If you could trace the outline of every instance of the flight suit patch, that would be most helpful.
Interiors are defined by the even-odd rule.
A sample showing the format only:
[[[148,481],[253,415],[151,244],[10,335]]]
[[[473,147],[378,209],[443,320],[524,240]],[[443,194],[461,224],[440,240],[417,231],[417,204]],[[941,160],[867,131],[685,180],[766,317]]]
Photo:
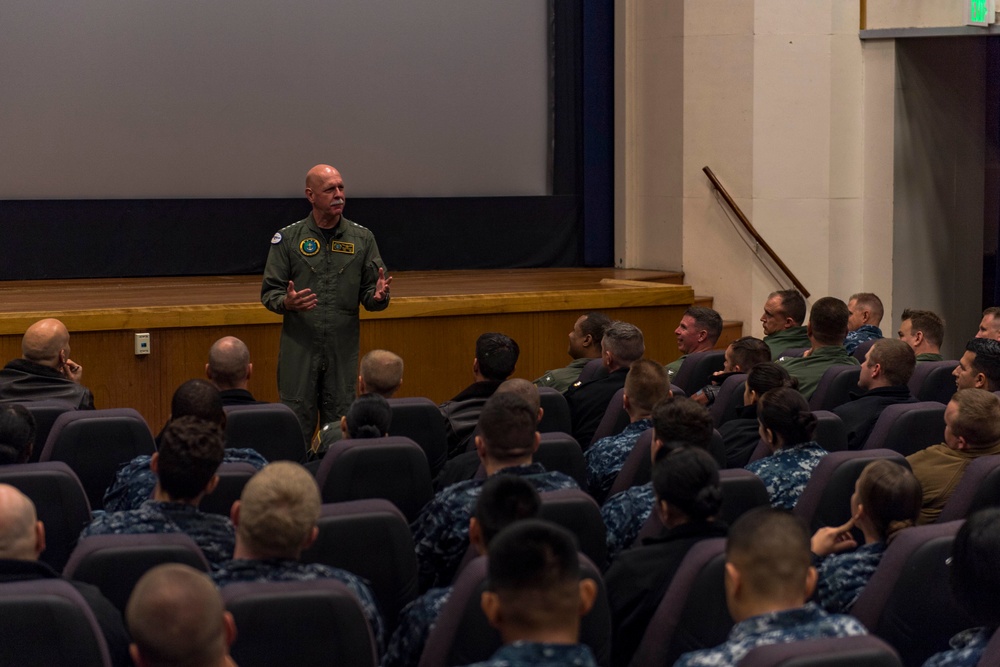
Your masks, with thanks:
[[[341,253],[348,254],[355,254],[355,244],[353,243],[337,241],[332,242],[331,251]]]
[[[316,239],[311,237],[303,240],[299,246],[301,253],[306,256],[315,256],[320,250],[320,242]]]

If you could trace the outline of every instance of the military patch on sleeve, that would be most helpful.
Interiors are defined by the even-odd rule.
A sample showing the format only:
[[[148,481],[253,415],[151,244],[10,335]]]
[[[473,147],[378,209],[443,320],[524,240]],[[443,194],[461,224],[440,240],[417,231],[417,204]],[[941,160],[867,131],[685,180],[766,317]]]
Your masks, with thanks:
[[[333,252],[348,254],[355,254],[355,244],[348,242],[334,241],[331,248]]]
[[[282,236],[280,232],[276,232],[272,238],[271,240],[271,244],[277,244],[281,242],[283,237]]]
[[[300,244],[300,250],[304,256],[314,256],[320,251],[320,245],[317,239],[311,237],[303,240]]]

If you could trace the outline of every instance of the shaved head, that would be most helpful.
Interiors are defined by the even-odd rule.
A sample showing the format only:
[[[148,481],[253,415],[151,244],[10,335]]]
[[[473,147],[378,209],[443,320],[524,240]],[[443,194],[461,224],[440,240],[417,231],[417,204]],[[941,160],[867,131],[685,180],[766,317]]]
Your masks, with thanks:
[[[322,229],[334,228],[339,222],[343,212],[345,202],[344,181],[338,170],[329,165],[322,164],[314,166],[307,172],[305,194],[312,207],[312,214],[315,222]]]
[[[210,348],[207,372],[209,379],[221,389],[242,388],[249,376],[250,368],[250,355],[249,350],[243,341],[235,337],[227,336],[216,341]]]
[[[540,408],[540,396],[538,387],[528,380],[516,378],[506,380],[497,387],[496,393],[509,393],[521,396],[530,406],[537,413]]]
[[[40,364],[54,367],[58,366],[60,352],[65,351],[67,358],[69,354],[69,332],[65,325],[57,319],[49,318],[38,321],[29,327],[22,338],[22,354],[25,359]]]
[[[307,172],[306,179],[306,187],[310,189],[314,189],[327,178],[331,176],[341,177],[340,172],[335,168],[329,165],[323,164],[318,164],[313,167]]]
[[[39,552],[36,548],[38,536],[36,531],[37,517],[34,503],[16,488],[7,484],[0,484],[0,558],[19,560],[36,560]]]

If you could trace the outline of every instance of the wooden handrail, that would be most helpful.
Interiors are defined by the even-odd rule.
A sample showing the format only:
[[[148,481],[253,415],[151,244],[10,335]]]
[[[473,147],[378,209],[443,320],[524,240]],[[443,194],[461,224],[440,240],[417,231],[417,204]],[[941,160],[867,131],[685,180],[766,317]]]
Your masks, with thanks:
[[[703,170],[713,185],[742,224],[755,240],[758,245],[763,248],[768,255],[774,262],[788,277],[803,296],[809,299],[810,293],[756,230],[710,168],[706,165]]]

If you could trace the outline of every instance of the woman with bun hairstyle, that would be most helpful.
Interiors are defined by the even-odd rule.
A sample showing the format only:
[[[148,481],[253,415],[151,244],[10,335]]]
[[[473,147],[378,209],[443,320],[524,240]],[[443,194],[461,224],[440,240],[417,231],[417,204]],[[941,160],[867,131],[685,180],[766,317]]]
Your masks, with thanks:
[[[780,387],[797,388],[797,380],[789,375],[782,365],[772,362],[765,362],[756,365],[748,372],[744,390],[743,405],[739,410],[736,418],[724,423],[718,428],[723,441],[727,459],[727,468],[741,468],[747,465],[752,454],[760,440],[757,407],[760,397],[769,390]]]
[[[805,398],[795,389],[783,387],[769,390],[761,396],[758,405],[759,434],[772,451],[771,455],[747,464],[746,469],[756,474],[765,484],[773,507],[790,510],[794,508],[813,471],[827,451],[813,440],[817,419],[810,410]]]
[[[611,609],[613,626],[612,665],[628,665],[659,603],[690,548],[700,540],[727,536],[727,526],[717,518],[722,502],[718,465],[710,454],[702,447],[682,446],[677,448],[661,447],[653,468],[652,481],[655,494],[655,510],[664,527],[658,536],[644,539],[641,545],[625,550],[618,555],[604,577]]]
[[[391,409],[387,401],[381,395],[369,393],[357,397],[351,405],[346,415],[342,416],[339,422],[331,422],[324,425],[320,431],[321,450],[325,451],[330,445],[342,439],[362,439],[379,438],[387,436],[391,420]]]
[[[818,581],[816,593],[816,601],[830,613],[848,613],[877,567],[888,545],[902,530],[915,525],[922,503],[922,491],[920,483],[909,469],[895,462],[883,459],[871,462],[864,468],[855,485],[855,490],[850,500],[851,519],[842,526],[822,528],[811,539],[811,550],[818,559]],[[864,543],[859,547],[852,534],[852,528],[860,529]]]

